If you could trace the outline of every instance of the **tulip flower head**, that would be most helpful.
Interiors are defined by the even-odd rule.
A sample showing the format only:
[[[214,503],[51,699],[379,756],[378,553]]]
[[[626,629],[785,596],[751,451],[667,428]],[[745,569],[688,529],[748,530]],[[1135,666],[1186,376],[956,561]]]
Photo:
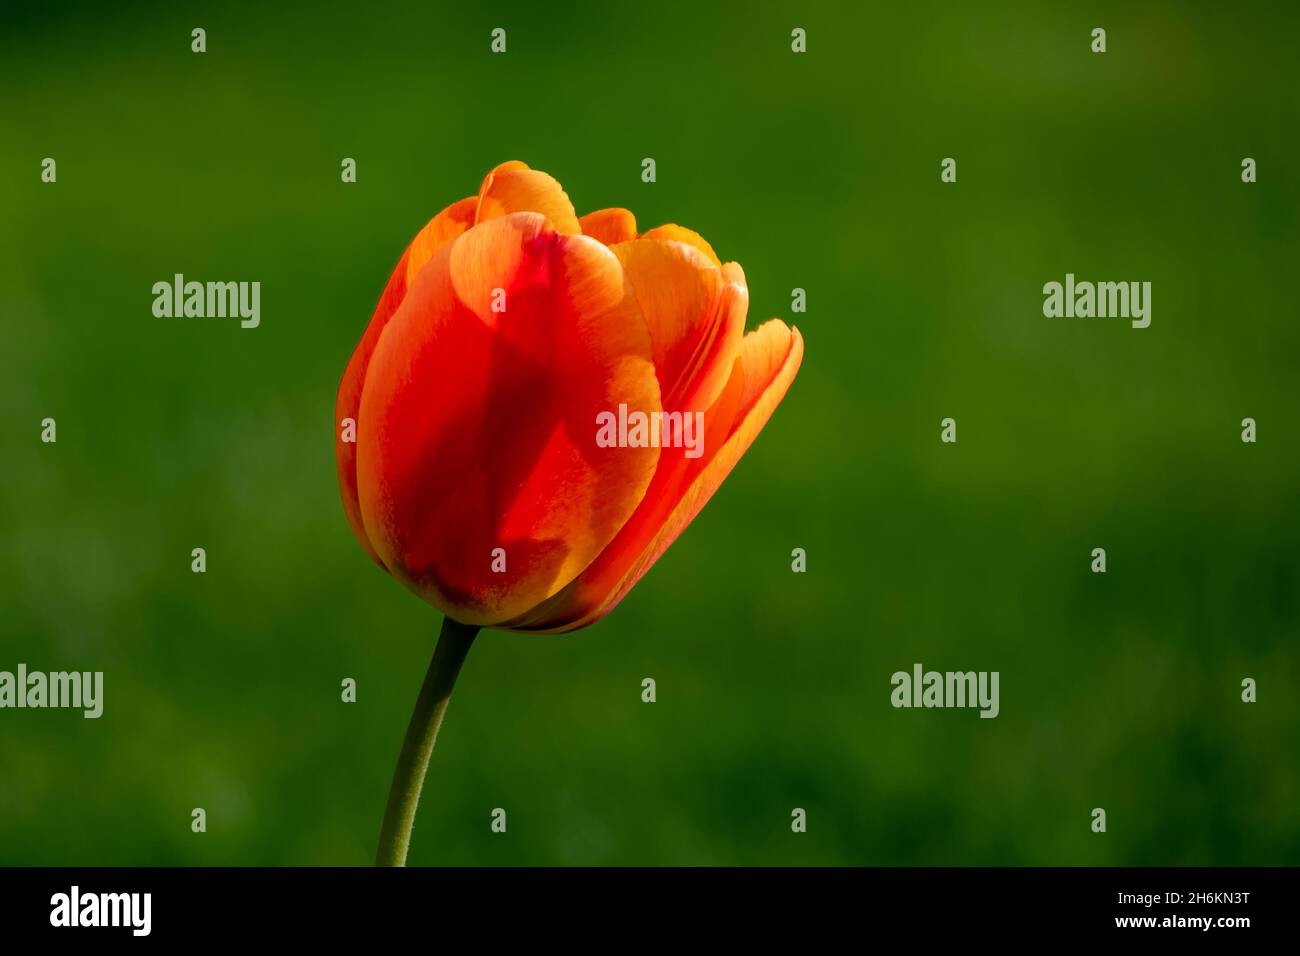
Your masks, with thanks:
[[[343,376],[337,399],[337,420],[355,422],[355,441],[336,439],[338,474],[347,517],[361,545],[388,573],[442,612],[466,625],[558,633],[589,625],[610,611],[699,512],[765,424],[794,377],[803,354],[800,334],[776,319],[744,334],[748,295],[744,273],[736,262],[723,263],[701,235],[674,224],[639,232],[632,212],[614,207],[579,217],[557,180],[518,161],[491,170],[477,193],[445,208],[414,237],[396,266]]]
[[[347,519],[363,548],[384,570],[444,614],[442,630],[398,758],[379,842],[377,865],[404,865],[426,768],[458,673],[480,628],[563,633],[591,624],[610,612],[699,512],[765,424],[797,373],[803,350],[800,333],[775,319],[745,334],[748,289],[740,265],[722,262],[701,235],[674,224],[639,232],[632,212],[615,207],[579,217],[558,181],[517,161],[492,169],[477,193],[442,210],[414,237],[398,262],[339,384],[337,466]]]

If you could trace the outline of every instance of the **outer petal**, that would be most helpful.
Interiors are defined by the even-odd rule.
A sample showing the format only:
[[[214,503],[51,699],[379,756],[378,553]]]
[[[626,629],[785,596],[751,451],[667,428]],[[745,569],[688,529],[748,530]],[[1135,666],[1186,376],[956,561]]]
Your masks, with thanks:
[[[579,221],[583,234],[588,235],[609,246],[635,239],[637,235],[635,216],[628,210],[621,208],[609,208],[595,211],[584,216]]]
[[[686,458],[681,449],[665,449],[655,478],[640,507],[609,546],[573,583],[548,601],[505,626],[520,630],[559,632],[585,627],[610,612],[700,511],[759,433],[785,394],[800,365],[804,346],[799,332],[774,319],[746,336],[725,390],[706,417],[705,454],[697,459]]]
[[[381,561],[394,576],[431,603],[465,623],[491,625],[524,612],[563,588],[608,545],[642,499],[656,469],[658,448],[597,448],[596,415],[622,403],[652,411],[660,408],[647,332],[612,252],[592,238],[555,233],[540,213],[518,213],[481,224],[443,248],[422,272],[381,335],[366,375],[358,419],[357,484],[363,527]],[[495,548],[505,551],[507,573],[493,573]],[[505,313],[493,312],[495,289],[505,291]]]
[[[414,238],[404,254],[405,267],[405,288],[409,288],[420,271],[444,245],[464,232],[474,224],[477,205],[477,197],[468,197],[453,204],[428,223]]]
[[[408,246],[391,275],[368,325],[344,372],[336,399],[335,433],[336,459],[341,492],[348,521],[364,550],[378,563],[379,557],[366,536],[357,499],[356,474],[356,444],[342,440],[341,424],[344,419],[357,420],[363,383],[375,347],[386,325],[401,304],[413,279],[439,249],[470,227],[478,204],[476,197],[468,197],[444,209],[421,230]]]
[[[661,241],[645,238],[613,247],[622,263],[649,328],[664,408],[670,411],[702,411],[712,405],[726,383],[742,337],[749,296],[740,267],[734,263],[720,269],[695,247],[678,241]]]
[[[572,204],[560,183],[548,174],[530,168],[522,162],[512,161],[496,166],[484,179],[480,189],[475,223],[517,212],[539,212],[548,219],[557,232],[576,235],[582,231]]]
[[[515,212],[532,211],[543,213],[560,232],[574,233],[579,231],[573,208],[560,184],[547,174],[533,170],[517,160],[501,164],[485,177],[478,195],[462,199],[440,212],[411,241],[390,277],[369,324],[346,369],[337,395],[335,428],[336,460],[342,498],[348,521],[364,550],[376,561],[383,564],[366,535],[357,500],[355,444],[342,441],[341,422],[348,418],[356,422],[362,389],[375,344],[421,270],[442,247],[478,222]]]

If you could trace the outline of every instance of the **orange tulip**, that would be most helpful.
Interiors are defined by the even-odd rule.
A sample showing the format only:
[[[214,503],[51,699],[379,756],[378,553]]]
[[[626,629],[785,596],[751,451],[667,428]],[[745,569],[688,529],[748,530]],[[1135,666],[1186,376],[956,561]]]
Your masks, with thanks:
[[[701,235],[671,224],[640,233],[627,209],[602,209],[579,219],[558,181],[517,161],[490,171],[477,194],[443,209],[411,242],[394,271],[339,386],[336,417],[355,421],[355,442],[337,439],[338,473],[347,516],[360,544],[387,572],[443,613],[465,624],[512,630],[562,632],[588,625],[609,612],[695,517],[760,431],[793,380],[802,356],[802,337],[777,319],[743,335],[749,296],[739,264],[722,263]],[[622,406],[644,412],[703,413],[702,453],[692,458],[684,447],[596,447],[597,416]]]
[[[774,319],[745,335],[748,292],[740,265],[721,262],[705,239],[689,229],[667,224],[640,234],[630,211],[607,208],[579,218],[558,181],[517,161],[489,172],[477,194],[450,205],[424,227],[403,254],[344,373],[337,397],[339,479],[348,520],[362,546],[387,572],[444,614],[443,629],[402,747],[380,837],[378,864],[403,865],[428,760],[457,675],[479,628],[559,633],[586,626],[609,612],[695,517],[761,430],[796,374],[804,350],[799,332]],[[618,412],[618,443],[605,442],[597,428]],[[649,428],[624,427],[638,414]]]

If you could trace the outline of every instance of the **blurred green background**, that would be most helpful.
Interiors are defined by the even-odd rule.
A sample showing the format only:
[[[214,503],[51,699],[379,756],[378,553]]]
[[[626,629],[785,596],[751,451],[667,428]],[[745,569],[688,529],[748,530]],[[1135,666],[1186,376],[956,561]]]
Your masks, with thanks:
[[[1209,4],[781,4],[327,3],[269,9],[265,3],[5,5],[0,16],[0,462],[0,669],[104,670],[105,713],[0,710],[0,864],[368,864],[398,748],[440,619],[372,565],[349,534],[336,489],[331,426],[336,383],[394,262],[420,225],[512,157],[558,176],[580,212],[611,205],[696,228],[749,275],[752,325],[773,314],[797,321],[807,340],[805,364],[784,405],[710,505],[610,618],[564,638],[484,633],[466,665],[432,765],[412,845],[412,864],[1288,864],[1300,862],[1297,311],[1299,8]],[[191,278],[262,281],[262,327],[248,332],[229,319],[154,319],[151,286],[179,271]],[[1000,671],[1002,714],[891,708],[889,675],[918,661],[931,669]],[[1041,285],[1071,271],[1081,279],[1152,281],[1153,322],[1043,318]],[[1089,573],[1091,548],[1107,548],[1109,573]],[[1108,53],[1089,52],[1092,27],[1108,29]],[[488,52],[495,26],[508,29],[508,54]],[[790,316],[792,288],[807,289],[808,313]],[[43,417],[58,419],[58,444],[38,440]],[[943,417],[957,419],[958,444],[939,443]],[[357,184],[339,182],[342,157],[358,160]],[[208,573],[190,573],[190,550],[207,548]],[[1239,441],[1243,417],[1259,421],[1258,444]],[[1258,184],[1239,181],[1244,156],[1258,160]],[[1258,680],[1258,704],[1239,701],[1244,676]],[[807,548],[808,573],[791,573],[791,548]],[[808,810],[807,834],[790,832],[791,808]],[[791,28],[807,29],[808,53],[790,52]],[[508,810],[508,833],[489,831],[492,808]],[[1107,809],[1108,833],[1091,833],[1091,808]],[[340,702],[342,678],[358,680],[358,703]],[[941,184],[939,163],[956,157],[958,182]],[[57,184],[39,182],[45,156],[58,160]],[[191,808],[207,809],[208,832],[191,833]],[[194,26],[207,29],[207,54],[189,51]],[[658,703],[640,702],[645,676],[657,679]],[[658,182],[640,182],[645,156],[657,159]]]

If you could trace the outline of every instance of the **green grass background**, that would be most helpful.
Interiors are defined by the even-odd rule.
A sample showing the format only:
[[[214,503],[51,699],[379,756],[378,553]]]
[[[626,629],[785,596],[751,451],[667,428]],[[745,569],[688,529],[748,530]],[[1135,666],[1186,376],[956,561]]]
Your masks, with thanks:
[[[804,366],[784,405],[710,505],[619,608],[595,627],[563,638],[484,633],[465,668],[431,768],[411,851],[416,864],[1289,864],[1300,862],[1297,315],[1295,278],[1300,190],[1297,7],[1172,3],[827,4],[421,3],[6,4],[0,14],[0,668],[104,670],[106,714],[0,710],[0,864],[368,864],[395,757],[440,620],[373,566],[351,538],[338,498],[331,445],[334,389],[391,268],[412,233],[499,162],[517,157],[560,178],[580,212],[612,205],[698,229],[750,278],[751,326],[773,314],[797,321],[808,342]],[[934,668],[1001,671],[1001,715],[891,709],[889,675],[917,661]],[[1041,285],[1070,271],[1083,279],[1152,281],[1153,324],[1043,318]],[[262,324],[153,318],[151,284],[173,276],[262,281]],[[489,54],[489,30],[508,29],[508,54]],[[1089,573],[1091,548],[1108,549],[1108,574]],[[1241,157],[1259,161],[1259,183],[1240,183]],[[808,289],[808,313],[789,315],[793,287]],[[343,156],[358,159],[359,183],[339,182]],[[1092,27],[1108,28],[1108,53],[1089,52]],[[57,445],[38,441],[43,417],[58,419]],[[944,416],[958,420],[958,444],[938,442]],[[1259,703],[1239,702],[1242,677],[1258,680]],[[43,157],[58,159],[58,184],[38,180]],[[791,548],[807,548],[808,573],[790,573]],[[958,159],[958,183],[939,183],[944,156]],[[1239,441],[1244,416],[1258,419],[1258,444]],[[489,832],[492,808],[508,810],[508,833]],[[192,27],[207,29],[208,53],[190,53]],[[808,30],[807,55],[789,51],[794,26]],[[807,834],[790,832],[791,808],[808,810]],[[340,703],[342,678],[358,680],[358,703]],[[1108,833],[1091,833],[1091,808],[1107,809]],[[206,576],[188,569],[196,546],[208,549]],[[644,156],[658,161],[658,183],[640,182]],[[209,832],[191,833],[190,808],[202,806]],[[658,680],[658,703],[639,700],[645,676]]]

